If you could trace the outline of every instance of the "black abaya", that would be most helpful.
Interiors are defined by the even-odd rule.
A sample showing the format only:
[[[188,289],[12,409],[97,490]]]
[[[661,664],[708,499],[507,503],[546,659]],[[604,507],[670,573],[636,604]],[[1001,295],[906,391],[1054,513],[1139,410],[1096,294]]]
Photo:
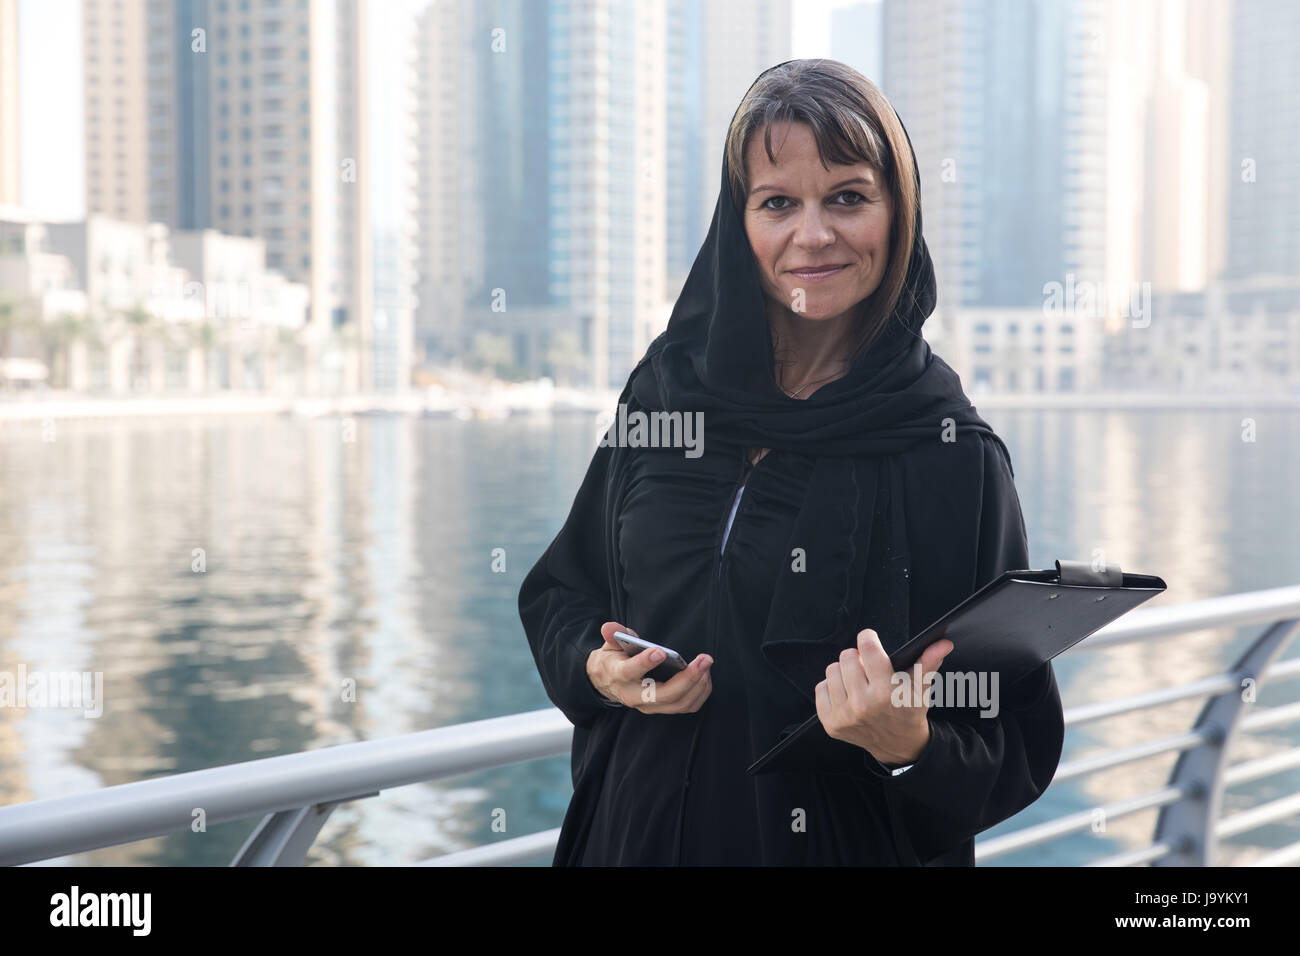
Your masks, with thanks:
[[[1002,692],[996,718],[981,717],[976,706],[930,708],[931,741],[911,768],[895,776],[866,750],[818,732],[796,767],[752,776],[744,770],[789,728],[815,713],[814,688],[862,628],[874,628],[888,652],[1004,570],[1028,568],[1027,540],[1007,449],[962,393],[956,374],[920,339],[920,327],[934,306],[934,277],[918,220],[905,287],[888,332],[848,374],[802,400],[788,398],[775,387],[772,352],[754,263],[727,188],[725,156],[723,182],[710,231],[664,334],[652,344],[619,397],[629,411],[703,411],[703,455],[690,458],[681,448],[598,447],[563,528],[523,581],[519,597],[521,619],[547,695],[575,726],[572,756],[574,791],[554,858],[557,865],[699,864],[870,865],[973,864],[973,836],[1020,811],[1043,792],[1055,771],[1063,742],[1062,706],[1050,663]],[[690,660],[703,651],[714,657],[711,695],[695,714],[647,714],[609,702],[591,684],[584,669],[605,621],[617,621]],[[737,488],[749,472],[725,549],[722,541]],[[773,449],[754,466],[744,457],[747,446]]]

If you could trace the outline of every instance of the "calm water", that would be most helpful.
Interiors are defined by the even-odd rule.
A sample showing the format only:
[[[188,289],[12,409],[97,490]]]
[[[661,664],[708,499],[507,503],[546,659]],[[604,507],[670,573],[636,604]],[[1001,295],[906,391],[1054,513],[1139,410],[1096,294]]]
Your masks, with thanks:
[[[0,805],[62,795],[163,775],[548,707],[517,617],[516,596],[522,577],[561,525],[591,454],[598,429],[593,416],[485,422],[397,418],[358,418],[354,441],[344,441],[339,421],[264,417],[59,423],[53,435],[32,424],[0,427],[0,669],[102,671],[105,713],[93,720],[74,710],[0,708]],[[1160,574],[1171,588],[1152,605],[1300,583],[1300,423],[1295,412],[1258,413],[1256,442],[1242,442],[1241,412],[995,412],[985,413],[1011,448],[1036,568],[1058,558],[1090,559],[1095,549],[1127,569]],[[566,756],[384,793],[337,809],[308,857],[313,865],[403,864],[494,839],[493,810],[505,810],[508,837],[558,826],[571,793]],[[1067,707],[1207,675],[1229,664],[1260,628],[1236,634],[1206,632],[1097,654],[1068,655],[1056,667]],[[258,821],[248,820],[69,858],[83,864],[227,864]],[[1171,755],[1057,787],[995,833],[1160,786],[1172,765]],[[1186,729],[1200,707],[1195,702],[1082,726],[1067,733],[1065,759]],[[1156,818],[1151,810],[1088,834],[998,862],[1071,864],[1148,841]],[[1240,836],[1229,848],[1235,861],[1300,838],[1300,818]],[[1228,791],[1228,811],[1300,789],[1300,771]],[[1240,759],[1300,743],[1295,727],[1250,736],[1234,753]],[[1265,706],[1298,699],[1294,680],[1260,693]],[[356,701],[343,702],[339,687],[355,680]],[[505,549],[506,571],[493,571],[495,548]]]

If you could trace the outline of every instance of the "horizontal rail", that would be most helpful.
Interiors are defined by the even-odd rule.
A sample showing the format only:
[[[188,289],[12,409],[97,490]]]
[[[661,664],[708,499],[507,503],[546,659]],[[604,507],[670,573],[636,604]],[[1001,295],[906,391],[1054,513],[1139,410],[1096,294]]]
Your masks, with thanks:
[[[1300,793],[1294,793],[1219,819],[1216,824],[1216,833],[1220,838],[1234,836],[1300,813]]]
[[[1211,734],[1206,731],[1187,731],[1085,758],[1076,759],[1060,764],[1051,782],[1055,784],[1076,777],[1083,776],[1168,752],[1179,752],[1199,746],[1208,741]]]
[[[36,862],[189,829],[199,808],[210,825],[355,799],[392,788],[569,752],[573,729],[558,709],[551,708],[382,739],[341,745],[110,787],[88,793],[0,807],[0,865]],[[1138,609],[1100,630],[1067,653],[1209,629],[1300,618],[1300,586],[1200,600],[1181,605]],[[1067,727],[1181,700],[1238,691],[1241,675],[1225,673],[1119,700],[1082,705],[1065,711]],[[1214,742],[1205,728],[1062,764],[1057,779],[1069,779],[1165,752],[1182,751]],[[453,853],[415,865],[478,865],[526,861],[554,851],[557,829]],[[1096,811],[1088,810],[976,843],[977,860],[987,860],[1089,827]],[[1300,758],[1290,751],[1226,769],[1226,786],[1300,766]],[[1167,788],[1100,807],[1111,818],[1166,805],[1188,795],[1181,786]],[[1251,712],[1239,721],[1238,730],[1280,726],[1300,718],[1300,703]],[[1220,821],[1234,833],[1249,828],[1253,819],[1279,819],[1295,810],[1289,797]],[[1275,662],[1261,677],[1271,680],[1300,675],[1300,659]],[[1156,845],[1115,855],[1107,860],[1149,860],[1173,852]]]
[[[1300,767],[1300,746],[1283,752],[1234,764],[1226,768],[1224,774],[1224,787],[1229,787]],[[1274,708],[1280,710],[1285,708]]]
[[[1241,675],[1233,673],[1220,673],[1178,685],[1173,685],[1129,697],[1090,703],[1066,709],[1064,714],[1066,727],[1185,700],[1238,691],[1241,687]],[[1271,683],[1300,676],[1300,657],[1275,663],[1261,676]],[[1293,718],[1278,714],[1273,718],[1285,724]],[[1279,712],[1283,708],[1272,708]]]
[[[1295,703],[1268,708],[1258,709],[1241,720],[1242,729],[1251,730],[1272,729],[1295,721],[1300,718],[1300,701]],[[1264,676],[1272,683],[1274,669],[1269,669]]]
[[[1067,727],[1190,699],[1197,699],[1236,691],[1240,688],[1238,678],[1232,674],[1218,674],[1179,685],[1173,685],[1127,697],[1081,705],[1065,709],[1065,718]]]
[[[424,866],[495,866],[528,861],[553,854],[560,832],[559,828],[456,852],[411,865]],[[1250,781],[1300,766],[1300,747],[1284,753],[1246,761],[1232,766],[1225,773],[1226,785]],[[1117,763],[1198,745],[1202,740],[1202,734],[1187,732],[1127,749],[1121,753],[1132,754]],[[1168,855],[1172,848],[1164,844],[1152,844],[1090,862],[1086,866],[1131,866],[1150,862]],[[1056,838],[1061,833],[1053,831],[1044,838],[1010,849],[1001,848],[996,841],[1005,837],[976,839],[977,854],[984,847],[980,859],[987,860]],[[1092,762],[1091,758],[1064,764],[1051,783],[1113,765],[1078,766]],[[1107,819],[1158,807],[1160,803],[1149,803],[1133,809],[1124,809],[1119,813],[1109,810]],[[1086,816],[1089,826],[1095,811],[1089,810],[1075,815],[1080,821]],[[1056,818],[1036,826],[1044,827],[1067,818]],[[1004,836],[1024,833],[1029,827]],[[1075,826],[1071,833],[1084,828]],[[1267,865],[1285,865],[1279,862]],[[1071,826],[1078,822],[1072,818]]]
[[[1073,813],[1003,835],[976,842],[975,849],[977,863],[1031,847],[1054,839],[1088,830],[1100,813],[1102,819],[1108,821],[1143,811],[1168,805],[1193,794],[1181,787],[1166,787],[1156,790]]]
[[[513,838],[451,853],[413,864],[415,866],[441,866],[446,867],[469,866],[499,866],[532,861],[540,858],[553,856],[561,830],[556,828],[521,837]]]
[[[1209,742],[1215,735],[1208,729],[1185,731],[1111,751],[1068,761],[1059,765],[1052,782],[1057,783],[1165,753],[1184,751]],[[1268,708],[1258,709],[1240,721],[1240,729],[1244,731],[1275,728],[1300,720],[1300,702]],[[1269,761],[1284,761],[1280,769],[1288,769],[1300,765],[1300,748],[1250,762],[1249,766],[1261,765],[1251,771],[1252,775],[1244,776],[1247,764],[1236,764],[1226,770],[1225,784],[1229,785],[1255,779],[1278,771],[1263,768]]]
[[[1164,843],[1154,843],[1147,846],[1091,861],[1083,865],[1089,867],[1125,867],[1154,862],[1167,856],[1174,851],[1172,847]]]
[[[1300,842],[1296,842],[1271,852],[1247,864],[1251,866],[1287,866],[1300,862]]]
[[[202,809],[208,826],[321,803],[337,802],[376,791],[569,752],[573,728],[559,710],[547,709],[397,736],[383,740],[347,744],[120,785],[71,796],[0,807],[0,866],[33,862],[190,829],[196,810]]]
[[[1105,649],[1118,644],[1228,627],[1241,627],[1300,617],[1300,586],[1283,587],[1203,599],[1180,604],[1138,608],[1094,632],[1090,637],[1064,652],[1062,656]]]

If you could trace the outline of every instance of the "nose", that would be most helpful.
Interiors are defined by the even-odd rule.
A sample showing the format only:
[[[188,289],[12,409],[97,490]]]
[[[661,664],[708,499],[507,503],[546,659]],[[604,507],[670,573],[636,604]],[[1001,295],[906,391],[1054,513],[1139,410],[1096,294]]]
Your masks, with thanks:
[[[834,233],[830,226],[827,213],[818,203],[806,204],[796,220],[795,229],[792,241],[798,247],[809,250],[818,250],[834,243],[835,239]]]

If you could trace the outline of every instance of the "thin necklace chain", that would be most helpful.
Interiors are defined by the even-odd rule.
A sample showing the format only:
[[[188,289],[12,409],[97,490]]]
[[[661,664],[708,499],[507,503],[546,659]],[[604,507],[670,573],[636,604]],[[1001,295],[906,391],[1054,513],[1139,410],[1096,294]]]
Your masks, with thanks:
[[[796,398],[800,392],[812,385],[827,381],[835,377],[840,373],[835,373],[820,380],[808,382],[801,386],[793,392],[787,391],[782,385],[781,387],[783,392],[792,398]],[[751,468],[757,464],[757,460],[752,461],[747,457],[746,461]],[[759,454],[759,459],[763,458],[763,454]],[[767,451],[764,448],[763,452]]]
[[[841,373],[837,372],[822,379],[808,382],[801,386],[793,392],[788,391],[782,387],[783,392],[793,399],[805,389],[812,385],[822,383],[834,378]]]

